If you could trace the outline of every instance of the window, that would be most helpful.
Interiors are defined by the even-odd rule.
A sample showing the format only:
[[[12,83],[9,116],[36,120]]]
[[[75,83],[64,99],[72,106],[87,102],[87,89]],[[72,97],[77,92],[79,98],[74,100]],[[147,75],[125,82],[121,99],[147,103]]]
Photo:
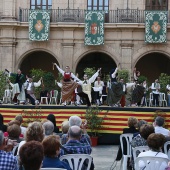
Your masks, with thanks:
[[[145,0],[146,4],[145,2],[146,6],[146,10],[168,10],[168,0]]]
[[[30,0],[30,8],[33,9],[52,9],[52,0]]]
[[[88,0],[87,7],[88,10],[103,10],[108,11],[109,9],[109,0]]]
[[[109,0],[87,0],[87,10],[101,10],[105,11],[105,22],[108,22],[109,18]]]

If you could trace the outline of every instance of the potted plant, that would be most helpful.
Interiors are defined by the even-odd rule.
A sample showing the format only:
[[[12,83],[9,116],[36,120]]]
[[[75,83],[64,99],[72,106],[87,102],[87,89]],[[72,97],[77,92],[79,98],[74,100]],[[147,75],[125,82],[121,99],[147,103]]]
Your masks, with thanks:
[[[96,146],[97,144],[99,130],[103,127],[102,125],[104,121],[104,119],[106,116],[106,114],[108,111],[103,115],[105,116],[101,116],[100,113],[103,111],[101,110],[96,106],[97,107],[91,107],[87,108],[85,115],[85,119],[87,120],[87,126],[88,128],[86,129],[90,130],[90,134],[92,143],[92,146]]]

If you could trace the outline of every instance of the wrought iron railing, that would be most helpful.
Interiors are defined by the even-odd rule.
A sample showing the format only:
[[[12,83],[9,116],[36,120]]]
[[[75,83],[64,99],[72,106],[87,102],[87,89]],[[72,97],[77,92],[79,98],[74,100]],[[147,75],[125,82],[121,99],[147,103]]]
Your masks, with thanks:
[[[105,23],[144,23],[145,21],[145,12],[144,10],[134,9],[118,9],[116,10],[110,10],[105,12]],[[85,15],[85,10],[81,9],[52,9],[51,12],[51,22],[73,22],[84,23]],[[19,21],[22,22],[28,22],[29,14],[29,9],[24,9],[20,8],[19,11]],[[170,14],[167,15],[169,15],[168,20],[169,23]]]

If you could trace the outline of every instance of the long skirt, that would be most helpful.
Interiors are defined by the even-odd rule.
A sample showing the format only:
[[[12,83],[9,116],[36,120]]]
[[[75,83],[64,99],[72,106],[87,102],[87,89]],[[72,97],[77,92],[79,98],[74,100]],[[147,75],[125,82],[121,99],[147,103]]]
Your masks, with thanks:
[[[144,92],[145,88],[143,86],[137,85],[134,89],[132,93],[132,104],[134,104],[140,102],[143,96],[144,96]]]
[[[62,84],[62,99],[63,103],[65,101],[71,101],[71,98],[72,100],[74,90],[78,87],[78,84],[72,80],[68,81],[63,81]]]
[[[123,94],[123,88],[122,84],[118,82],[119,83],[115,82],[117,83],[112,83],[111,86],[111,88],[108,88],[107,103],[107,104],[111,106],[111,105],[115,104],[119,101],[120,101],[121,98]]]

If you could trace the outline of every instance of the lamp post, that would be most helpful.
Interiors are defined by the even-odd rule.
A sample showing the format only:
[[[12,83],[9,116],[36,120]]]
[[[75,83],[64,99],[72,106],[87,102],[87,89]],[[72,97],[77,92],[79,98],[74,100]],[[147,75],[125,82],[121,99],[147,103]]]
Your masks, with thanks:
[[[68,10],[69,8],[69,0],[68,1]]]

